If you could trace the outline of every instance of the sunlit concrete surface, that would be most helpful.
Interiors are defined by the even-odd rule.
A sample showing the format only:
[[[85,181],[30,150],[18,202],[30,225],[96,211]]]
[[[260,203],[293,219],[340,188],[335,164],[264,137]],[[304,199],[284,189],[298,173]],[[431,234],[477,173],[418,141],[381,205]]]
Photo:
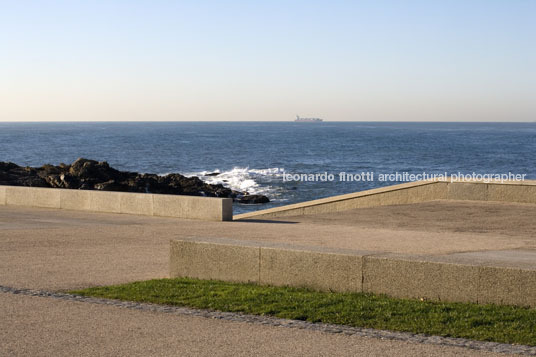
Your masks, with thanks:
[[[169,240],[192,237],[225,238],[241,241],[273,242],[322,248],[379,251],[383,254],[425,255],[431,259],[487,260],[492,259],[499,265],[532,265],[531,253],[536,247],[535,205],[465,201],[435,201],[420,204],[376,207],[322,215],[290,217],[271,220],[249,220],[229,222],[207,222],[170,218],[8,206],[0,206],[0,285],[34,289],[61,290],[134,281],[169,276]],[[254,354],[254,349],[265,355],[293,352],[297,354],[382,355],[485,355],[480,352],[453,348],[332,335],[315,332],[186,317],[92,305],[5,294],[1,294],[0,349],[9,355],[144,354],[177,355],[180,348],[185,355]]]

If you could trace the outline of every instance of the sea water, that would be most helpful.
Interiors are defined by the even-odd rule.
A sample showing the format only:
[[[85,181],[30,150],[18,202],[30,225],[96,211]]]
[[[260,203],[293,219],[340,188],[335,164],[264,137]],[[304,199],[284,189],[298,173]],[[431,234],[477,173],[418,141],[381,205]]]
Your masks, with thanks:
[[[264,205],[247,205],[235,204],[234,211],[238,213],[267,208],[399,183],[407,179],[395,173],[410,175],[427,174],[524,174],[526,179],[536,179],[536,123],[335,122],[310,123],[278,122],[74,122],[70,123],[0,123],[0,161],[10,161],[20,165],[39,166],[45,163],[70,163],[79,157],[109,162],[112,167],[122,170],[162,174],[175,172],[198,177],[210,183],[221,183],[233,189],[268,196],[272,202]],[[307,177],[319,177],[313,180],[306,180]]]

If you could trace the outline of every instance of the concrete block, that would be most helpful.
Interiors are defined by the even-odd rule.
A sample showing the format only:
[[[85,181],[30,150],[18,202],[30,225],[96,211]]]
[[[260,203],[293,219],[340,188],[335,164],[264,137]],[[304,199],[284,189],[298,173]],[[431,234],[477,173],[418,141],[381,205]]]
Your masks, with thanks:
[[[360,292],[362,288],[362,255],[341,254],[311,251],[292,250],[280,248],[270,248],[262,247],[260,255],[260,284],[282,286],[305,287],[317,290],[347,292]]]
[[[395,257],[368,256],[363,258],[363,291],[378,294],[385,294],[396,297],[405,298],[421,298],[439,301],[452,301],[477,302],[478,283],[479,271],[477,266],[440,263],[415,260],[400,259]]]
[[[60,194],[59,190],[50,188],[38,188],[32,193],[33,199],[33,204],[35,207],[58,208],[60,208]]]
[[[8,186],[6,189],[6,204],[10,205],[31,206],[33,203],[33,197],[31,193],[32,192],[30,187]]]
[[[190,219],[200,219],[217,221],[228,220],[232,220],[232,199],[224,198],[214,198],[190,196],[157,195],[153,195],[153,214],[156,216],[179,217]]]
[[[448,199],[457,200],[475,200],[486,201],[488,198],[488,184],[482,183],[453,182],[448,184]]]
[[[221,198],[222,206],[222,216],[221,220],[224,221],[232,221],[233,219],[233,200],[229,198],[223,198],[222,200]]]
[[[515,202],[520,203],[536,203],[536,185],[497,184],[492,183],[488,185],[488,200],[493,201]]]
[[[505,305],[515,305],[536,307],[536,271],[511,268],[497,267],[480,267],[480,275],[478,301],[480,303],[491,303]]]
[[[171,240],[170,263],[170,277],[187,277],[200,279],[229,281],[238,282],[259,282],[259,258],[260,248],[256,246],[252,246],[233,244],[221,244],[209,242],[190,241],[182,240]]]
[[[46,188],[28,187],[8,186],[5,191],[6,199],[6,204],[11,205],[29,206],[47,208],[60,208],[60,193],[55,189]]]
[[[153,196],[155,196],[151,194],[137,193],[120,193],[120,212],[128,214],[149,215],[153,215]]]
[[[424,299],[435,301],[490,303],[536,307],[536,269],[514,268],[502,266],[485,266],[482,262],[452,263],[451,259],[463,261],[465,257],[436,256],[378,255],[362,252],[332,249],[320,247],[300,247],[268,242],[235,241],[227,239],[206,239],[171,240],[170,277],[186,277],[241,282],[254,282],[267,285],[301,287],[327,291],[354,292],[366,292],[402,298]]]
[[[91,210],[90,201],[90,197],[93,192],[86,190],[78,190],[64,189],[60,191],[60,208],[64,209],[79,210]]]
[[[184,217],[193,216],[190,218],[196,218],[196,214],[199,208],[195,204],[195,200],[190,200],[187,198],[179,202],[174,196],[168,195],[156,195],[153,199],[153,214],[156,216],[179,217]],[[213,217],[214,212],[209,212],[209,219]]]
[[[6,187],[4,186],[0,186],[0,205],[5,205],[6,203]]]
[[[121,213],[121,193],[117,192],[101,191],[91,191],[90,195],[89,206],[91,211],[111,213]]]

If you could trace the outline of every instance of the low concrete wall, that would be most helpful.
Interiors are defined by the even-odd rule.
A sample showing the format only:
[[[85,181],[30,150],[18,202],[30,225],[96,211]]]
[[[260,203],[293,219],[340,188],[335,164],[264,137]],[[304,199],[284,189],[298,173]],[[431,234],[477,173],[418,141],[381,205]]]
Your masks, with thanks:
[[[489,303],[536,307],[536,270],[478,264],[460,264],[430,260],[421,257],[397,256],[372,252],[340,250],[315,247],[304,247],[276,244],[239,241],[224,239],[171,240],[170,277],[185,277],[236,282],[247,282],[267,285],[301,287],[324,291],[355,292],[367,292],[403,298],[420,298],[437,301]]]
[[[0,205],[6,205],[6,187],[4,186],[0,186]]]
[[[434,181],[424,181],[412,182],[321,199],[238,215],[234,217],[235,220],[244,219],[271,218],[337,212],[359,208],[373,207],[385,205],[410,204],[436,200],[474,200],[528,203],[536,203],[536,181],[527,181],[515,183],[485,182],[476,181],[466,182],[450,182],[450,180],[438,180]]]
[[[310,201],[264,210],[238,215],[233,219],[264,218],[290,216],[336,212],[359,208],[373,207],[384,205],[390,205],[414,203],[439,199],[447,199],[448,191],[447,182],[433,181],[418,181],[385,187],[348,194],[336,196]]]
[[[62,209],[114,213],[121,213],[143,215],[171,217],[217,221],[232,220],[232,199],[226,198],[215,198],[191,196],[136,193],[84,190],[77,190],[11,186],[0,186],[0,204]]]
[[[170,277],[183,277],[240,282],[247,282],[279,286],[299,286],[322,290],[351,291],[361,291],[362,283],[361,273],[363,252],[334,249],[317,249],[313,247],[306,248],[282,244],[259,243],[247,241],[237,241],[229,239],[208,239],[172,240],[170,256]]]
[[[490,262],[485,263],[467,262],[462,264],[443,261],[436,257],[415,257],[387,256],[370,256],[364,257],[363,266],[363,291],[367,292],[385,294],[390,296],[404,298],[422,298],[435,301],[470,302],[483,304],[487,303],[536,307],[536,269],[505,266],[495,261],[495,266]]]
[[[519,203],[529,203],[536,204],[536,181],[512,182],[488,182],[475,181],[471,182],[456,182],[448,184],[448,189],[447,198],[454,200],[468,200],[491,201]]]

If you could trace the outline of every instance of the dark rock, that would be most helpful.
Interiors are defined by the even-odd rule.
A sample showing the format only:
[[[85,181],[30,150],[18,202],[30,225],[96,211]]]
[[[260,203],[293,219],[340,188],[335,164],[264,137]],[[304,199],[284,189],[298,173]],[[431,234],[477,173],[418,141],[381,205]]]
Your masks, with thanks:
[[[60,169],[62,168],[58,167],[48,164],[44,164],[41,168],[38,168],[39,173],[42,175],[49,175],[60,174],[62,170]]]
[[[11,170],[13,169],[17,169],[21,168],[17,165],[11,162],[0,162],[0,172],[5,171]]]
[[[111,168],[107,162],[100,162],[79,158],[70,166],[69,173],[82,179],[104,181],[115,180],[122,179],[125,173],[123,173],[115,169]]]
[[[124,183],[118,182],[112,179],[113,180],[105,181],[107,182],[98,183],[94,185],[94,189],[98,190],[107,191],[132,191],[130,186],[129,185]]]
[[[240,197],[238,200],[239,203],[248,204],[261,204],[270,202],[268,198],[268,197],[261,195],[247,195]]]
[[[68,173],[63,173],[60,175],[60,179],[62,183],[64,188],[71,189],[75,189],[80,188],[80,180],[76,177]]]
[[[217,172],[212,172],[214,173],[208,173],[203,176],[217,176],[221,174]]]
[[[45,181],[52,187],[60,187],[60,188],[64,187],[63,183],[61,179],[60,175],[59,175],[51,174],[53,175],[48,175],[44,177]]]
[[[26,167],[21,167],[13,163],[5,162],[0,162],[0,185],[45,187],[91,190],[137,192],[149,193],[189,195],[232,198],[242,203],[265,203],[270,201],[267,197],[260,195],[250,195],[246,192],[234,191],[220,184],[209,184],[196,177],[186,177],[176,173],[160,176],[153,174],[142,174],[117,170],[109,166],[108,162],[100,162],[83,158],[79,158],[70,165],[62,164],[58,166],[47,164],[38,168]],[[206,176],[217,176],[217,172]]]

